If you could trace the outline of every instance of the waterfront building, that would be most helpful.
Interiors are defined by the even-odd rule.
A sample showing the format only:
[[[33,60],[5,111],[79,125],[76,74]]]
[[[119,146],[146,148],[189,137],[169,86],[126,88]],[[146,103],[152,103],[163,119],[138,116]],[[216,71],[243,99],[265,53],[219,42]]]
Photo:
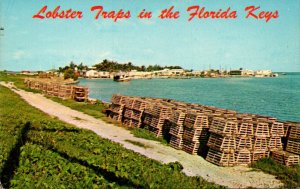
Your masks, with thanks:
[[[194,70],[193,72],[192,70],[192,74],[196,76],[200,76],[202,72],[205,73],[202,71],[198,70]]]
[[[268,77],[272,76],[272,71],[270,70],[258,70],[255,72],[255,76],[260,77]]]
[[[130,77],[135,78],[141,78],[150,77],[152,73],[153,72],[146,72],[134,70],[131,70],[128,74]]]
[[[85,77],[90,78],[97,78],[98,76],[98,72],[95,70],[88,70],[87,72],[86,70]]]
[[[185,71],[183,70],[185,69],[162,69],[164,70],[153,71],[153,75],[158,76],[176,76],[183,75]]]
[[[254,76],[255,74],[256,73],[252,70],[242,70],[241,75],[246,76]]]
[[[172,75],[181,75],[185,72],[184,69],[171,69],[170,71],[169,69],[169,74]]]
[[[90,78],[109,78],[111,77],[111,73],[106,71],[99,71],[93,70],[89,70],[85,72],[85,77]]]
[[[98,71],[98,77],[101,78],[110,78],[111,76],[110,72],[104,71]]]
[[[164,69],[162,70],[154,71],[153,70],[152,75],[157,76],[168,76],[169,75],[169,71],[168,73],[169,69]]]

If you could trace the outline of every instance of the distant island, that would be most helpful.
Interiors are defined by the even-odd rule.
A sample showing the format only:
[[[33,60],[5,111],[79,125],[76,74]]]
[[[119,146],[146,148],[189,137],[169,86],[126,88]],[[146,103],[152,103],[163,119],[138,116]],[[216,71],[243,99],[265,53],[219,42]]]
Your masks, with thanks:
[[[195,77],[209,78],[230,77],[277,77],[279,74],[274,73],[270,70],[253,70],[245,69],[241,68],[233,70],[212,69],[206,70],[199,70],[185,69],[180,66],[161,66],[157,64],[153,65],[145,66],[144,65],[140,66],[133,65],[131,62],[125,63],[119,63],[115,61],[111,61],[106,59],[101,62],[90,67],[81,63],[77,65],[73,62],[70,62],[70,64],[64,67],[60,67],[56,70],[57,69],[49,70],[48,72],[40,71],[36,72],[26,71],[22,71],[22,74],[32,75],[39,74],[43,74],[48,73],[49,76],[57,75],[56,76],[64,77],[65,80],[70,78],[76,80],[80,77],[85,78],[114,78],[114,76],[118,75],[122,77],[126,77],[131,79],[154,78],[168,78],[185,79]]]

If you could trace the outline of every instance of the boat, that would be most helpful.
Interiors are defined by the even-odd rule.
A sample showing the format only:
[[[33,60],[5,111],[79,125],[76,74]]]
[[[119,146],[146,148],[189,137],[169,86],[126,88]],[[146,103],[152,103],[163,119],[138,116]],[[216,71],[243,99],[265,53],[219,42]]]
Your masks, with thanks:
[[[127,82],[131,80],[131,79],[128,74],[121,72],[117,73],[119,74],[114,75],[113,80],[117,82]]]

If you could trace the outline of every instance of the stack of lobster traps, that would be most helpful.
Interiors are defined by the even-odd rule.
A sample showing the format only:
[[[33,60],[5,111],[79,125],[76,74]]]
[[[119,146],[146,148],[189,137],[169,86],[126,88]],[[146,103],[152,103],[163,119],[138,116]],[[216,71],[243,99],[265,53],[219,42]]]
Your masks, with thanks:
[[[129,96],[117,95],[116,94],[112,96],[110,108],[109,107],[110,112],[109,112],[108,116],[116,120],[121,122],[125,125],[129,127],[134,127],[138,128],[142,126],[143,115],[145,110],[149,108],[151,103],[141,98],[137,97],[131,97]]]
[[[217,165],[222,166],[232,166],[236,165],[236,153],[235,155],[236,149],[236,136],[238,133],[238,122],[232,118],[216,117],[214,117],[211,125],[209,129],[209,132],[211,132],[207,145],[209,148],[208,154],[207,155],[206,160]],[[247,156],[243,150],[241,154],[238,153],[237,156],[241,156],[241,160],[242,159],[246,158],[243,156]],[[250,162],[250,152],[248,158]]]
[[[40,89],[42,92],[42,93],[46,94],[47,92],[47,86],[50,84],[46,82],[45,82],[41,84],[42,88],[41,86]]]
[[[208,130],[209,128],[208,117],[206,114],[195,111],[189,111],[186,115],[186,117],[183,125],[182,146],[182,150],[190,154],[201,154],[206,146],[207,141],[209,136]]]
[[[166,123],[171,114],[171,110],[172,110],[170,106],[168,106],[161,102],[156,102],[149,108],[147,112],[148,114],[148,119],[146,116],[145,119],[147,118],[146,122],[143,123],[147,123],[147,127],[146,128],[156,136],[159,137],[163,137],[161,136],[166,135],[169,133],[170,125]],[[150,121],[151,119],[151,123]]]
[[[183,134],[184,130],[183,126],[185,119],[186,115],[186,111],[182,110],[173,110],[170,116],[170,120],[169,118],[170,124],[170,129],[169,134],[171,135],[170,140],[170,146],[176,149],[182,149]]]
[[[65,99],[69,99],[73,97],[72,96],[73,86],[71,85],[60,85],[58,95],[58,97]]]
[[[49,96],[53,96],[53,84],[47,84],[47,90],[46,94]]]
[[[254,136],[252,140],[252,150],[253,150],[251,155],[252,159],[252,161],[256,161],[262,158],[269,157],[268,141],[269,141],[270,136],[268,119],[258,118],[254,121],[253,128],[254,132]]]
[[[56,82],[52,82],[48,80],[25,79],[24,82],[28,88],[29,88],[42,91],[45,95],[57,97],[65,99],[73,99],[77,101],[87,101],[88,99],[89,93],[89,89],[86,87],[81,86],[67,85]]]
[[[72,95],[73,95],[72,98],[77,101],[87,101],[88,99],[89,92],[89,88],[88,87],[78,86],[73,86]],[[56,96],[56,91],[58,91],[58,89],[55,85],[54,88],[54,93]]]
[[[27,79],[23,81],[25,82],[25,83],[28,88],[33,89],[39,89],[39,82],[38,82],[34,80]]]
[[[291,165],[298,164],[299,164],[300,146],[300,123],[292,122],[288,122],[285,126],[289,128],[284,129],[288,131],[286,132],[287,136],[287,142],[285,150],[289,153],[286,154],[289,154],[291,156],[289,162],[285,164]]]
[[[135,99],[132,108],[131,123],[130,127],[131,126],[139,128],[142,126],[142,119],[143,113],[146,108],[150,106],[150,103],[148,101],[141,99]]]
[[[269,125],[270,137],[268,145],[269,151],[273,152],[274,151],[278,151],[283,150],[283,144],[281,139],[284,137],[284,124],[285,123],[277,121],[271,121]]]
[[[273,159],[278,163],[288,166],[297,165],[299,164],[299,155],[298,155],[284,151],[280,150],[282,151],[274,151],[270,153],[272,153],[271,155],[272,159]]]
[[[270,151],[276,151],[281,150],[283,149],[283,145],[281,139],[281,138],[284,134],[284,130],[283,123],[279,122],[274,118],[270,117],[264,117],[258,116],[253,119],[254,121],[253,130],[254,128],[253,148],[252,157],[252,161],[256,161],[262,158],[269,157],[270,153]]]
[[[52,72],[47,73],[45,72],[41,72],[38,74],[39,78],[50,78],[55,76],[56,75]]]
[[[132,112],[132,110],[133,104],[135,100],[133,97],[129,97],[126,96],[122,97],[121,104],[124,105],[124,110],[122,123],[125,125],[128,125],[126,126],[131,127],[131,121],[132,123],[131,119],[133,110]]]
[[[133,97],[118,95],[113,95],[111,103],[109,116],[117,120],[130,127],[140,127],[148,130],[158,137],[170,138],[169,142],[170,146],[176,149],[182,150],[190,154],[197,154],[203,156],[206,160],[219,166],[224,166],[247,165],[262,158],[271,157],[277,162],[289,166],[299,164],[300,146],[300,126],[298,122],[280,122],[276,118],[263,116],[252,114],[240,114],[235,111],[218,108],[211,106],[206,106],[195,104],[184,103],[169,99],[148,98],[142,97]]]
[[[124,101],[125,106],[124,113],[123,124],[124,124],[130,127],[134,127],[138,128],[142,126],[142,118],[144,110],[149,106],[149,102],[146,101],[140,98],[136,98],[130,97],[132,98],[126,98],[122,99],[126,101]]]
[[[110,111],[108,115],[109,117],[117,121],[122,121],[123,112],[125,104],[122,103],[125,101],[121,99],[126,97],[122,96],[123,95],[113,95],[111,99],[111,104],[109,108]]]
[[[59,91],[60,85],[56,83],[55,83],[51,85],[53,85],[52,97],[53,96],[58,97],[59,95]]]
[[[149,106],[145,107],[144,111],[143,114],[144,112],[143,118],[143,122],[142,120],[143,125],[148,126],[151,124],[152,118],[153,117],[152,114],[153,105],[155,104],[151,103],[150,102]]]
[[[252,151],[253,147],[254,129],[253,124],[252,117],[245,115],[243,116],[239,115],[237,116],[238,124],[238,132],[236,136],[236,153],[235,151],[236,159],[236,164],[239,165],[247,165],[251,163],[253,155]]]

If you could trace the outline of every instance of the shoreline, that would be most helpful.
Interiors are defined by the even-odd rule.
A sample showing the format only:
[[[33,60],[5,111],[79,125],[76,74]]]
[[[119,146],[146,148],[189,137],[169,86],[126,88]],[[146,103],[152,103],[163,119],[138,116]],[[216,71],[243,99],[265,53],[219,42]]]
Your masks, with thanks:
[[[145,80],[150,79],[148,80],[155,79],[189,79],[205,79],[210,78],[208,79],[225,78],[229,78],[227,79],[236,78],[276,78],[280,76],[273,76],[275,77],[267,76],[216,76],[212,77],[204,76],[206,77],[194,76],[157,76],[159,77],[155,76],[157,77],[128,77],[132,80],[136,80],[141,79]],[[84,77],[79,77],[78,79],[96,80],[113,80],[113,78],[96,78],[98,77],[92,78]]]

